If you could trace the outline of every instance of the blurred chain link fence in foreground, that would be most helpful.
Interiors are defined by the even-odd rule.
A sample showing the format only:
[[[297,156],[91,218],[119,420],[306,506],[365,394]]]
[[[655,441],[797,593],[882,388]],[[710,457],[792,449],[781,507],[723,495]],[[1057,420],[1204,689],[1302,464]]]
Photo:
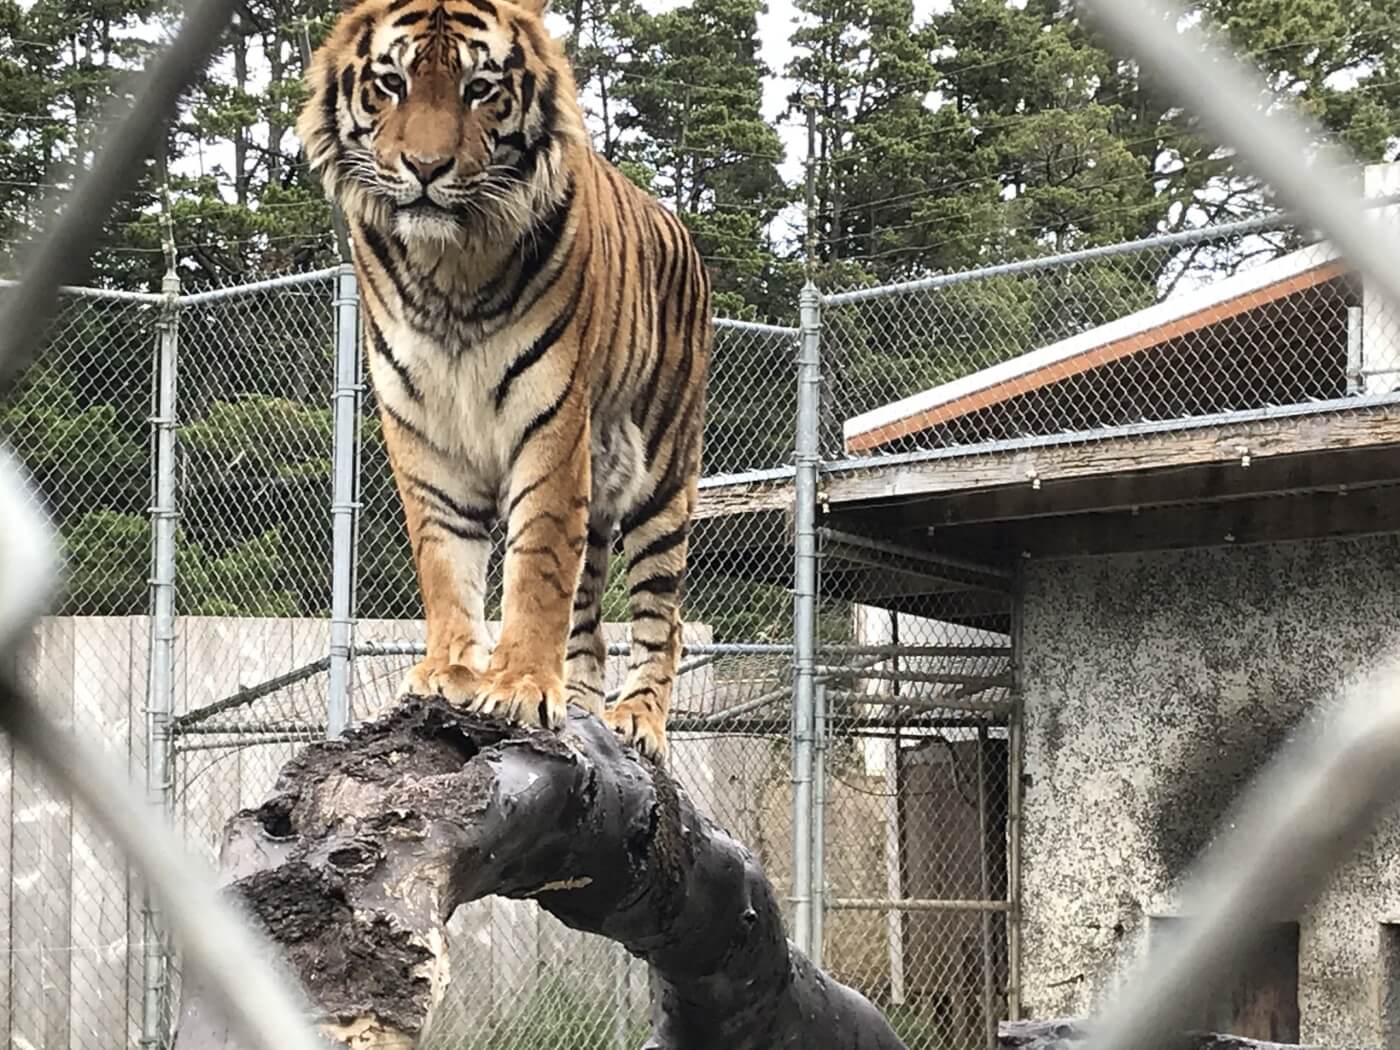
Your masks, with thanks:
[[[0,411],[0,431],[32,473],[67,546],[67,593],[36,636],[22,669],[72,726],[100,741],[141,778],[153,746],[169,759],[161,797],[187,838],[214,859],[225,819],[262,798],[296,749],[386,705],[425,639],[407,539],[359,355],[354,280],[335,270],[180,296],[72,291],[51,331],[49,349]],[[685,657],[673,710],[672,770],[700,807],[755,852],[790,909],[794,937],[837,977],[871,996],[914,1050],[981,1048],[1019,1007],[1017,595],[1015,574],[944,560],[844,522],[818,526],[810,667],[799,657],[794,615],[793,456],[798,418],[798,329],[720,321],[713,361],[704,481],[687,587]],[[905,457],[963,457],[1028,441],[1089,442],[1109,432],[1150,440],[1157,424],[1184,419],[1239,422],[1389,399],[1400,371],[1400,337],[1363,283],[1327,250],[1277,222],[1257,222],[885,288],[830,293],[819,306],[820,448],[823,477]],[[0,1037],[39,1050],[165,1044],[178,985],[178,946],[148,936],[141,888],[120,855],[5,743],[0,781],[0,937],[10,976],[0,983]],[[455,917],[454,981],[436,1022],[432,1046],[622,1050],[639,1045],[647,1026],[646,968],[614,944],[568,931],[529,903],[488,899]],[[153,695],[147,672],[155,636],[149,583],[165,565],[176,581],[175,670],[167,695]],[[605,599],[612,689],[625,671],[626,588],[615,570]],[[178,518],[173,550],[153,542],[153,489],[159,472],[174,478]],[[152,452],[158,427],[176,427],[176,454],[167,461]],[[795,684],[807,675],[814,709],[794,719]],[[1265,340],[1235,321],[1246,307],[1267,319]],[[174,383],[173,415],[159,411],[161,378]]]

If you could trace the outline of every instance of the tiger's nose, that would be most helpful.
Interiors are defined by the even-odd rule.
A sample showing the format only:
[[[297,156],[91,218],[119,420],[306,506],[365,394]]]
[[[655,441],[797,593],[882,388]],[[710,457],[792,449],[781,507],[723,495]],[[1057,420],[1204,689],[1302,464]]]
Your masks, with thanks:
[[[424,157],[404,154],[402,160],[405,167],[425,188],[448,173],[454,165],[454,158],[447,156]]]

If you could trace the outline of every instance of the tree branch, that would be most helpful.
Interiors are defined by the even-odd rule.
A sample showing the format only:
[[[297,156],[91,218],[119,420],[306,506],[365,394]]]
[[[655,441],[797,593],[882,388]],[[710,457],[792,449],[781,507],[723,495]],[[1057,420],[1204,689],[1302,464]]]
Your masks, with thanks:
[[[534,899],[568,926],[614,939],[651,965],[653,1033],[649,1050],[771,1050],[819,1047],[835,1050],[902,1050],[902,1044],[868,1000],[817,970],[786,939],[777,898],[753,856],[696,810],[665,772],[624,750],[602,722],[573,708],[562,734],[509,726],[460,711],[439,700],[414,698],[338,741],[310,745],[284,768],[274,792],[259,808],[238,813],[227,825],[221,859],[231,893],[284,951],[318,1009],[322,1031],[341,1047],[413,1047],[447,983],[445,925],[458,906],[489,895]],[[186,976],[176,1050],[233,1050],[239,1045],[192,974]]]

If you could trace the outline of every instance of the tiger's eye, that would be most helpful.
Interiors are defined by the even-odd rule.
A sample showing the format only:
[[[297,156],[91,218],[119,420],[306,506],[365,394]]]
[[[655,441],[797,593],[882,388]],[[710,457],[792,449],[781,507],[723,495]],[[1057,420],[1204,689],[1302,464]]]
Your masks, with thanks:
[[[474,78],[467,86],[464,92],[465,99],[469,102],[485,98],[491,93],[495,86],[495,82],[482,78]]]
[[[390,93],[397,95],[402,95],[406,86],[404,78],[396,73],[391,72],[379,74],[378,81],[382,88]]]

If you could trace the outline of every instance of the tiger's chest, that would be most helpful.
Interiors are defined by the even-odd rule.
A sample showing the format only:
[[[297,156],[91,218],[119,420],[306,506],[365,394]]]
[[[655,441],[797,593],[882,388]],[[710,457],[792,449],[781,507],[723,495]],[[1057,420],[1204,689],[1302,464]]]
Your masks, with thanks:
[[[480,336],[463,345],[448,345],[398,320],[381,319],[383,340],[369,340],[369,370],[377,398],[395,421],[434,456],[451,462],[490,488],[505,479],[515,442],[538,410],[532,407],[553,383],[548,369],[515,375],[503,390],[503,385],[531,343],[529,331],[509,327],[489,336]]]

